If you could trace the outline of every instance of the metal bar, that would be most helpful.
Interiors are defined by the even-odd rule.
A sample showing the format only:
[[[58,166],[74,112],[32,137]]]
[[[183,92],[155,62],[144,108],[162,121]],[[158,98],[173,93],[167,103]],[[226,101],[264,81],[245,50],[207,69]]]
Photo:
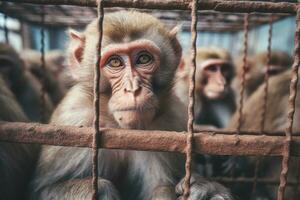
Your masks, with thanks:
[[[4,14],[4,26],[3,24],[4,29],[5,41],[8,45],[9,43],[9,31],[7,25],[7,18],[8,18],[6,14]]]
[[[10,122],[0,122],[0,141],[6,142],[29,143],[36,143],[50,145],[84,147],[92,148],[93,135],[94,131],[93,127],[59,126],[32,123]],[[248,135],[227,135],[216,132],[203,131],[203,132],[194,134],[194,152],[202,154],[227,155],[242,155],[281,156],[284,148],[285,140],[285,136]],[[101,148],[114,149],[142,150],[149,151],[164,151],[184,153],[186,148],[186,137],[185,132],[159,131],[134,130],[120,129],[108,129],[100,128],[101,140],[99,145]],[[300,136],[294,136],[291,151],[291,156],[300,156]]]
[[[46,116],[45,107],[46,109],[45,102],[45,85],[46,85],[44,77],[42,75],[41,80],[41,86],[40,93],[41,91],[40,98],[40,118],[40,122],[46,122]],[[40,32],[41,38],[40,42],[41,44],[40,50],[41,56],[40,58],[41,62],[41,68],[42,70],[46,70],[45,61],[45,31],[44,26],[41,26]],[[40,16],[41,24],[43,25],[45,21],[45,12],[44,5],[41,5],[41,12]]]
[[[286,130],[286,135],[284,148],[282,162],[282,168],[280,176],[280,186],[279,184],[277,199],[279,200],[283,200],[284,198],[284,194],[286,186],[288,170],[289,170],[289,163],[292,139],[292,135],[293,129],[292,131],[295,109],[295,104],[297,92],[298,75],[300,63],[300,11],[300,7],[297,12],[296,21],[296,28],[294,44],[294,62],[292,68],[292,76],[290,86],[290,90],[289,103],[288,114],[287,118],[288,124]]]
[[[100,70],[99,65],[101,61],[101,53],[103,26],[104,10],[103,12],[102,0],[98,0],[98,5],[97,9],[98,13],[97,12],[98,18],[98,31],[99,37],[97,47],[96,62],[94,68],[94,127],[93,142],[92,146],[93,150],[92,165],[92,183],[93,189],[92,200],[96,200],[98,195],[98,148],[100,132],[100,123],[99,125],[100,119],[100,87]]]
[[[240,96],[238,114],[239,114],[238,118],[237,133],[238,135],[241,129],[243,115],[242,110],[243,112],[244,95],[245,85],[245,81],[247,62],[248,46],[248,42],[249,24],[249,14],[247,13],[244,18],[244,40],[243,47],[244,45],[243,54],[243,68],[241,85],[242,85],[240,92]]]
[[[234,184],[238,183],[245,184],[249,183],[253,183],[254,179],[255,178],[249,177],[251,178],[245,177],[237,177],[233,178],[225,177],[211,177],[210,180],[225,183],[234,183]],[[279,185],[279,181],[278,179],[270,178],[257,178],[256,180],[258,184],[278,185]],[[300,185],[300,181],[289,181],[287,184],[287,185],[292,186],[298,186]]]
[[[260,124],[261,128],[261,132],[264,132],[265,125],[265,121],[267,108],[268,95],[269,79],[269,72],[271,57],[272,38],[273,17],[271,14],[270,17],[268,34],[268,39],[267,56],[267,64],[265,72],[264,83],[264,90],[263,105],[261,115],[261,120]]]
[[[191,167],[192,161],[193,142],[194,130],[193,126],[194,120],[194,113],[195,91],[195,85],[196,63],[196,57],[197,51],[196,47],[197,35],[197,0],[193,0],[191,3],[191,37],[191,68],[189,80],[189,95],[188,116],[188,121],[187,128],[188,132],[186,137],[186,153],[185,172],[186,172],[184,180],[184,188],[183,199],[186,200],[188,199],[190,191]]]
[[[274,13],[291,13],[295,14],[297,9],[297,3],[281,2],[276,3],[274,2],[263,2],[241,1],[235,1],[213,0],[202,0],[198,2],[198,10],[212,10],[226,12],[248,13],[251,12]],[[182,10],[189,10],[192,0],[166,0],[162,1],[152,0],[140,0],[136,1],[128,0],[103,0],[103,7],[115,7],[134,8],[157,9],[169,10],[173,9]],[[9,2],[22,3],[41,4],[48,5],[70,5],[83,6],[96,7],[96,0],[5,0]]]

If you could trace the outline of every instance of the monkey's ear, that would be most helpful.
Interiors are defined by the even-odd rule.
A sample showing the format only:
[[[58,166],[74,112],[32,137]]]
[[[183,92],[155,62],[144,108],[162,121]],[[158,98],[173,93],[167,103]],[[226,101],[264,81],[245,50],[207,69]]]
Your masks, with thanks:
[[[181,31],[182,27],[182,26],[183,25],[179,24],[175,26],[169,31],[169,36],[172,38],[176,37],[177,33]]]
[[[172,28],[169,32],[169,38],[170,36],[172,46],[174,50],[175,54],[177,58],[181,58],[182,54],[182,48],[176,36],[177,34],[181,29],[181,25],[176,25],[176,26]]]
[[[71,29],[69,31],[69,35],[70,39],[68,53],[68,61],[71,68],[72,69],[74,69],[80,67],[80,64],[82,60],[83,53],[85,40],[85,36],[81,33]]]

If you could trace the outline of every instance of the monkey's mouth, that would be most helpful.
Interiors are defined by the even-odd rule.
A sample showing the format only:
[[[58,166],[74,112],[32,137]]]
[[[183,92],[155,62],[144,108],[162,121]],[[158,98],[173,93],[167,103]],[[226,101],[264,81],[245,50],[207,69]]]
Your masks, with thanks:
[[[149,107],[145,108],[133,107],[128,107],[126,108],[121,108],[113,110],[113,112],[127,112],[125,111],[130,112],[145,112],[150,111],[155,109],[152,107],[153,108]]]

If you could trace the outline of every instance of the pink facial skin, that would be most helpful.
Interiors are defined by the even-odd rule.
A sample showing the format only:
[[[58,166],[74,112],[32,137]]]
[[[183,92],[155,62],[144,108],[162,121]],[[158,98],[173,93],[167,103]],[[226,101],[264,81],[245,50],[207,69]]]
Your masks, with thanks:
[[[204,68],[204,76],[207,77],[207,82],[204,88],[204,91],[203,91],[206,97],[210,99],[218,99],[223,97],[227,91],[228,85],[227,86],[226,75],[226,68],[222,70],[225,66],[221,65],[225,63],[218,63],[210,65],[209,65]]]
[[[109,80],[112,90],[112,95],[109,102],[109,110],[122,128],[143,128],[152,120],[155,115],[156,108],[158,107],[158,101],[152,86],[152,78],[156,70],[160,64],[160,49],[152,42],[148,40],[139,40],[123,44],[114,44],[106,46],[102,51],[102,58],[100,63],[100,67],[104,76]]]

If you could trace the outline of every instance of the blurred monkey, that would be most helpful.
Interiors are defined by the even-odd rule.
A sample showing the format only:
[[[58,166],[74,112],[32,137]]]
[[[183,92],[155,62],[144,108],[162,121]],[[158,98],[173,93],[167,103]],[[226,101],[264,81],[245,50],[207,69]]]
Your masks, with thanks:
[[[18,200],[24,198],[29,182],[30,177],[32,174],[35,162],[36,162],[38,151],[37,145],[27,145],[18,143],[14,143],[2,142],[0,141],[0,194],[0,199],[7,200]],[[6,85],[6,83],[0,74],[0,121],[21,122],[27,122],[28,120],[26,116],[17,102],[13,94]]]
[[[67,91],[70,87],[72,83],[71,76],[66,76],[67,70],[65,66],[65,57],[62,51],[56,50],[50,51],[45,54],[45,67],[43,70],[41,59],[41,53],[33,50],[24,50],[21,54],[21,58],[24,60],[26,69],[30,71],[40,82],[42,84],[49,95],[54,105],[57,105]]]
[[[291,77],[291,71],[288,70],[276,76],[270,77],[269,82],[268,96],[264,130],[267,132],[282,131],[284,132],[287,127],[289,88]],[[264,87],[262,84],[249,98],[244,105],[243,114],[243,118],[241,126],[241,131],[260,131],[261,126],[260,122],[261,118],[258,114],[260,113],[263,105],[264,91]],[[261,159],[259,167],[259,177],[277,178],[279,179],[281,168],[281,157],[265,157]],[[278,186],[264,186],[259,184],[257,188],[258,192],[255,196],[255,198],[264,198],[272,200],[276,198]],[[298,172],[300,163],[299,157],[291,157],[290,161],[288,177],[288,181],[297,181],[300,177]],[[300,87],[298,83],[297,92],[298,94],[296,98],[296,111],[294,117],[293,132],[300,132]],[[291,187],[287,186],[286,193],[286,199],[298,199],[300,195],[300,190],[292,186]],[[227,128],[234,131],[238,123],[238,113],[235,113]],[[244,171],[251,169],[254,170],[255,163],[255,159],[250,158]],[[253,174],[249,175],[253,177]]]
[[[253,56],[248,56],[247,61],[245,79],[245,96],[244,100],[246,101],[255,90],[263,83],[268,60],[267,56],[268,52],[264,52]],[[268,72],[269,76],[274,76],[279,74],[285,71],[291,67],[292,63],[292,59],[287,53],[280,51],[272,51],[270,59],[270,66]],[[240,97],[239,95],[240,93],[242,77],[243,69],[243,62],[242,58],[238,58],[236,65],[236,77],[232,83],[232,87],[235,91],[236,101],[239,101]]]
[[[23,62],[16,51],[10,46],[4,43],[0,43],[0,72],[7,85],[14,94],[18,102],[21,106],[23,110],[29,118],[30,120],[37,121],[41,120],[41,104],[42,106],[41,97],[41,85],[37,79],[29,72],[25,68]],[[53,109],[53,105],[47,93],[45,93],[45,112],[44,110],[46,120],[48,119]]]
[[[233,92],[230,86],[232,80],[234,76],[234,66],[233,66],[230,54],[223,49],[216,47],[202,47],[197,49],[196,61],[197,61],[195,84],[195,106],[194,111],[196,124],[207,125],[212,125],[220,128],[225,127],[235,109],[235,104]],[[186,106],[188,105],[189,75],[191,65],[188,56],[181,61],[177,74],[177,78],[175,86],[175,92],[177,95]]]

